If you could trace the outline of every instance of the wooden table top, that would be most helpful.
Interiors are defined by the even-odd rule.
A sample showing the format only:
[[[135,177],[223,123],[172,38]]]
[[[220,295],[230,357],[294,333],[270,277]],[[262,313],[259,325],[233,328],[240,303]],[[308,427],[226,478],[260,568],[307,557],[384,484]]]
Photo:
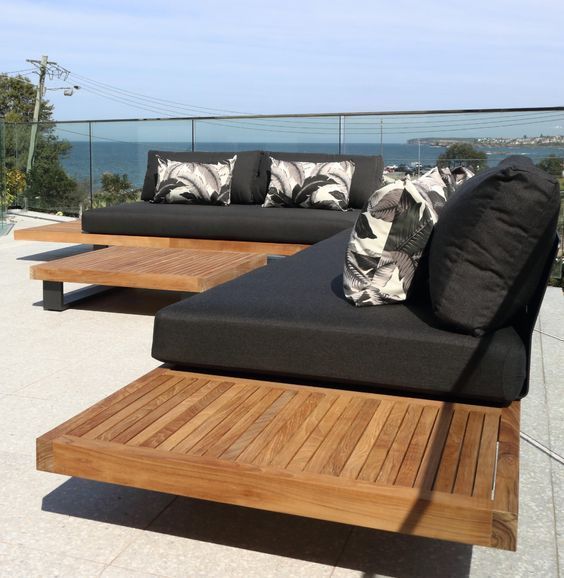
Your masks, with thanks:
[[[38,439],[37,460],[39,469],[90,479],[392,531],[514,550],[517,516],[519,432],[519,402],[505,409],[469,405],[213,375],[158,368]]]
[[[113,286],[193,292],[201,292],[237,277],[266,264],[266,256],[258,254],[184,249],[166,249],[116,246],[89,252],[33,266],[30,271],[31,278],[48,281],[84,283]]]

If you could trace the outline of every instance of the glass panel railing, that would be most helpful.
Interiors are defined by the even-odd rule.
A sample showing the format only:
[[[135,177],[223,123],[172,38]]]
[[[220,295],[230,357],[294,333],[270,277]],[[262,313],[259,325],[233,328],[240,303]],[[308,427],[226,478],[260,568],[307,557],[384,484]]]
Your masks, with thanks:
[[[338,153],[340,146],[340,116],[323,116],[321,117],[298,117],[282,118],[278,117],[203,119],[195,119],[195,130],[194,134],[195,150],[202,151],[222,151],[261,150],[273,151]]]
[[[32,171],[39,180],[38,186],[28,187],[28,208],[46,211],[54,211],[70,216],[77,216],[81,211],[83,207],[89,206],[90,198],[90,170],[88,153],[89,139],[89,123],[85,122],[78,123],[54,123],[48,135],[43,135],[44,143],[36,147]]]
[[[353,154],[381,154],[389,172],[418,172],[439,164],[453,166],[464,164],[479,169],[495,165],[501,160],[514,154],[528,156],[537,164],[558,163],[547,159],[564,157],[564,112],[560,110],[531,110],[533,111],[429,113],[389,114],[354,116],[345,116],[343,122],[343,152]]]
[[[26,173],[26,166],[28,158],[31,128],[30,124],[21,124],[5,123],[3,152],[4,156],[4,164],[5,194],[6,196],[5,207],[24,207],[26,203],[24,196],[26,188],[26,184],[29,179]]]
[[[6,186],[6,182],[5,149],[5,125],[3,117],[0,117],[0,237],[8,230],[8,225],[5,220],[5,213],[9,201]]]
[[[92,206],[97,207],[139,200],[147,166],[147,154],[149,150],[180,151],[192,150],[192,119],[182,119],[180,120],[160,120],[91,122],[92,140]]]
[[[564,109],[541,109],[476,112],[437,112],[349,114],[297,116],[201,118],[43,123],[38,125],[32,171],[26,171],[32,133],[30,124],[5,124],[5,172],[18,184],[15,204],[30,209],[76,215],[84,208],[103,206],[137,199],[144,180],[148,150],[236,151],[258,149],[271,151],[340,153],[349,154],[382,154],[388,174],[400,176],[406,173],[418,173],[438,163],[451,165],[466,164],[481,169],[513,154],[525,155],[554,175],[562,177],[562,162],[564,152]]]

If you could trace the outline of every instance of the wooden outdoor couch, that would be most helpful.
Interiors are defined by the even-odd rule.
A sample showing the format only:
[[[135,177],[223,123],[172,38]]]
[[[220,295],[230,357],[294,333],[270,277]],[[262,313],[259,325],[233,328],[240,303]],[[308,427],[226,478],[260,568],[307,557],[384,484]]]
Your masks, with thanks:
[[[187,152],[149,151],[145,178],[140,201],[85,211],[80,222],[61,223],[15,231],[15,239],[22,240],[91,244],[101,246],[127,246],[210,250],[259,253],[269,255],[292,255],[308,246],[353,226],[358,214],[374,191],[380,187],[382,181],[383,165],[382,157],[375,155],[332,155],[309,153],[267,153],[263,151],[213,152]],[[355,163],[347,211],[297,211],[293,208],[283,207],[265,209],[261,206],[267,194],[270,165],[269,154],[285,160],[320,162],[350,160]],[[217,206],[153,203],[157,182],[158,159],[163,157],[175,161],[212,163],[235,156],[237,159],[233,168],[229,206]]]
[[[539,175],[519,161],[501,174],[506,197],[495,180],[493,189],[503,196],[504,209],[486,214],[479,203],[479,221],[468,211],[444,210],[431,243],[429,264],[423,267],[408,303],[357,309],[344,299],[341,273],[349,232],[341,232],[299,253],[157,312],[152,355],[166,364],[37,439],[37,466],[41,470],[176,494],[386,530],[512,550],[517,546],[520,400],[528,391],[532,335],[558,242],[556,234],[559,194],[552,179],[539,194],[546,205],[530,207]],[[501,249],[505,256],[488,262],[487,273],[513,280],[497,289],[505,319],[488,331],[471,334],[438,319],[430,297],[433,243],[442,251],[441,236],[452,227],[455,236],[469,226],[481,232],[477,251]],[[472,286],[472,276],[454,295],[480,311],[491,287]],[[506,250],[516,242],[522,251],[513,255]],[[517,213],[517,227],[508,216]],[[487,218],[499,219],[499,229]]]

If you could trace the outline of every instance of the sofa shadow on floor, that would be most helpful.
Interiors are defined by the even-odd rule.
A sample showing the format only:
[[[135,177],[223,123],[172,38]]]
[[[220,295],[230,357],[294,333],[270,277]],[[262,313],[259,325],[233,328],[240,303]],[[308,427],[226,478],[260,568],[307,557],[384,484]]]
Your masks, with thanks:
[[[93,245],[74,245],[60,248],[29,255],[21,256],[16,259],[19,261],[48,262],[83,253],[89,252],[93,250]]]
[[[191,540],[297,559],[361,572],[364,577],[385,575],[403,578],[447,576],[469,576],[472,553],[472,546],[354,527],[341,524],[174,496],[75,478],[71,478],[43,498],[42,511],[107,523],[143,529]],[[162,500],[163,509],[147,527],[139,513],[140,505]]]

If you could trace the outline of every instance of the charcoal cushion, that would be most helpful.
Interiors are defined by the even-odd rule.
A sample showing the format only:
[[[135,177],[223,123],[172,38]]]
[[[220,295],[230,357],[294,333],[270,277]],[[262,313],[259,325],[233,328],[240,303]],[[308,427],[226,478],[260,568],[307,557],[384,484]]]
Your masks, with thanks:
[[[506,402],[518,398],[526,376],[526,351],[521,339],[513,328],[508,327],[481,338],[451,332],[438,327],[429,307],[408,302],[391,306],[359,308],[350,305],[344,297],[342,275],[344,257],[351,230],[338,234],[294,256],[279,260],[235,280],[167,307],[158,312],[155,321],[152,354],[158,360],[191,368],[288,378],[382,391],[427,394],[437,397],[485,402]]]
[[[123,204],[86,211],[82,217],[82,229],[88,233],[127,235],[175,237],[280,243],[312,244],[329,237],[338,232],[352,227],[360,211],[319,211],[290,208],[265,209],[259,205],[249,205],[233,204],[226,206],[171,204],[156,204],[145,202]]]
[[[515,156],[502,161],[498,166],[483,172],[466,182],[448,201],[435,228],[429,251],[429,283],[432,306],[435,315],[451,328],[468,334],[479,335],[504,326],[528,303],[536,288],[548,254],[554,241],[560,201],[559,185],[555,179],[537,167],[527,158]]]
[[[354,162],[355,168],[352,180],[349,201],[349,207],[359,209],[363,209],[371,195],[381,186],[383,175],[383,160],[381,156],[375,155],[358,155],[311,153],[268,152],[265,156],[264,161],[268,173],[269,171],[270,156],[285,161],[303,161],[316,163],[350,161]]]
[[[231,184],[231,203],[239,204],[262,203],[266,194],[267,182],[266,164],[263,159],[264,155],[263,151],[218,152],[193,151],[181,152],[161,151],[152,150],[148,152],[148,162],[141,196],[142,200],[150,200],[154,197],[157,180],[158,166],[157,155],[167,159],[184,162],[215,163],[228,160],[236,154],[237,158],[234,168]]]

